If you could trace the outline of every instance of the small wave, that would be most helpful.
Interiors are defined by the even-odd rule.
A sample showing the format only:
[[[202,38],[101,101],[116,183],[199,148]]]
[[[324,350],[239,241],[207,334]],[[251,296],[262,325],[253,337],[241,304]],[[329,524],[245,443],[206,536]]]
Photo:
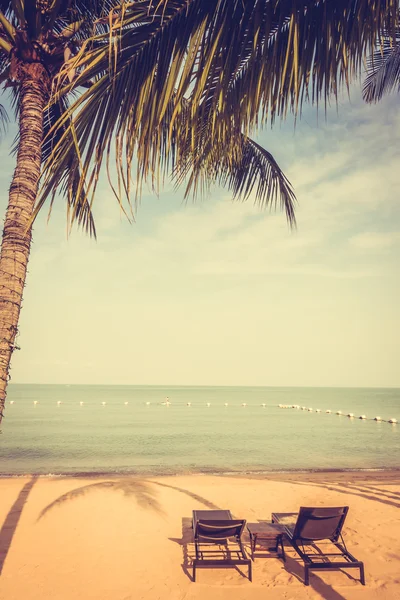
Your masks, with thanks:
[[[331,468],[317,469],[244,469],[232,470],[209,468],[197,470],[191,469],[149,469],[137,470],[129,469],[125,470],[78,471],[50,472],[46,473],[40,472],[32,472],[18,473],[12,472],[4,473],[0,473],[0,479],[5,478],[24,478],[29,477],[52,478],[93,478],[134,476],[141,477],[149,477],[194,476],[236,476],[240,475],[257,476],[267,476],[273,474],[286,474],[339,473],[395,472],[400,471],[400,467],[375,467],[373,468],[343,468],[335,469]]]

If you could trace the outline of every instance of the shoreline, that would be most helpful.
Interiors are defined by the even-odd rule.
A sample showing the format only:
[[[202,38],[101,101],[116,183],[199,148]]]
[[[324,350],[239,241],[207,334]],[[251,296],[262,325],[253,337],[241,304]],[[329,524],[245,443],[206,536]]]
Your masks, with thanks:
[[[341,475],[359,479],[369,477],[375,474],[378,479],[381,474],[385,479],[391,476],[400,477],[400,466],[396,468],[390,467],[342,468],[322,469],[302,469],[238,470],[209,470],[190,471],[186,470],[165,472],[159,471],[98,471],[88,472],[84,471],[53,473],[37,473],[33,472],[19,473],[0,473],[0,480],[29,478],[34,477],[40,479],[92,479],[117,478],[157,478],[180,477],[236,477],[254,479],[278,479],[282,478],[301,479],[305,476],[309,479],[315,477],[316,479],[334,477]]]

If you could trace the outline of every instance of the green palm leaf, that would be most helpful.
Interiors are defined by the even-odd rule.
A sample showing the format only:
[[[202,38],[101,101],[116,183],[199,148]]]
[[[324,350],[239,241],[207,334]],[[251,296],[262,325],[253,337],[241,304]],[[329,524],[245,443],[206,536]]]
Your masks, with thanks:
[[[54,188],[51,197],[49,212],[49,218],[57,192],[62,194],[66,197],[68,214],[74,214],[74,219],[87,232],[91,235],[96,238],[96,230],[91,206],[89,202],[84,187],[78,191],[81,178],[81,171],[78,164],[71,154],[69,163],[60,180],[58,186]],[[44,141],[42,149],[43,160],[46,161],[52,153],[54,147],[57,143],[62,132],[61,128],[54,128],[54,126],[68,109],[68,101],[64,98],[60,98],[58,101],[50,105],[46,110],[44,116]],[[40,201],[36,208],[35,217],[42,205]]]
[[[108,19],[109,31],[88,38],[61,72],[54,101],[82,85],[89,87],[71,105],[58,124],[64,130],[44,168],[43,200],[59,185],[70,166],[71,154],[79,165],[82,177],[78,192],[85,186],[92,199],[104,158],[109,163],[114,142],[118,176],[115,189],[119,201],[130,196],[132,160],[137,159],[138,190],[142,181],[150,178],[156,188],[159,176],[175,162],[185,163],[184,154],[189,151],[203,157],[201,163],[192,157],[192,181],[208,172],[213,173],[213,152],[206,151],[203,140],[205,130],[209,142],[225,157],[220,165],[240,165],[243,150],[242,133],[247,138],[260,121],[284,116],[289,109],[297,113],[306,99],[323,103],[359,73],[365,54],[374,44],[377,34],[384,29],[393,32],[398,20],[397,0],[381,1],[378,11],[374,0],[283,0],[273,3],[268,0],[207,0],[162,0],[158,4],[146,0],[117,6]],[[66,77],[72,68],[78,74],[71,84]],[[190,102],[190,114],[182,118],[186,101]],[[236,186],[243,193],[247,187]],[[105,26],[106,18],[98,22]]]
[[[215,152],[208,156],[203,165],[202,157],[198,157],[195,162],[188,161],[185,172],[179,175],[179,180],[188,179],[184,197],[195,196],[200,188],[203,192],[209,190],[212,184],[218,183],[233,192],[233,199],[245,201],[254,195],[254,202],[262,207],[279,208],[285,212],[290,227],[295,225],[295,195],[290,183],[271,154],[251,139],[241,135],[241,145],[240,152],[232,159],[220,152]]]
[[[363,97],[366,102],[377,102],[386,94],[396,89],[400,92],[400,30],[398,28],[395,43],[387,34],[382,38],[380,43],[380,47],[370,58],[368,62],[368,75],[364,83],[363,90]]]
[[[7,130],[7,128],[9,121],[9,119],[8,114],[4,106],[0,104],[0,140],[2,136]]]

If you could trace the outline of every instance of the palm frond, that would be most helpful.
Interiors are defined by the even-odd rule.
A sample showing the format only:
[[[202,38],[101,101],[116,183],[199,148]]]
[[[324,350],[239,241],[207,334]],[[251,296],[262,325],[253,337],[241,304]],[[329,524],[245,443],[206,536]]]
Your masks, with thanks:
[[[210,140],[209,131],[212,126],[213,114],[205,99],[206,108],[201,113],[201,124],[197,128],[196,146],[192,145],[191,101],[182,102],[182,109],[174,123],[172,133],[171,154],[169,162],[162,163],[162,178],[171,170],[177,186],[186,185],[185,198],[192,197],[208,192],[213,184],[218,184],[232,191],[234,200],[247,201],[252,195],[254,202],[263,207],[280,207],[286,214],[289,225],[293,228],[296,224],[294,215],[295,196],[291,185],[272,155],[253,140],[236,130],[232,130],[217,143]],[[168,142],[168,133],[170,126],[167,117],[164,127],[166,131],[161,130],[161,139],[153,145],[159,147],[161,155],[165,154],[163,148]],[[152,158],[152,172],[156,169],[157,153]],[[141,173],[139,172],[136,179],[140,182]],[[172,105],[169,112],[174,111]]]
[[[53,205],[57,192],[65,196],[67,200],[67,215],[74,214],[73,220],[87,232],[92,236],[96,238],[96,230],[91,206],[88,200],[84,186],[79,186],[82,177],[79,164],[74,158],[72,154],[66,167],[60,178],[58,186],[53,188],[48,215],[50,217]],[[46,161],[51,155],[54,147],[62,134],[62,129],[58,128],[54,129],[54,125],[68,109],[68,102],[66,98],[60,98],[58,101],[48,106],[45,111],[44,118],[44,142],[42,148],[42,153],[43,161]],[[33,220],[35,219],[43,205],[42,199],[38,200],[33,216]]]
[[[4,106],[0,104],[0,139],[7,131],[9,120],[8,114]]]
[[[185,179],[190,173],[185,192],[185,197],[195,197],[199,190],[209,190],[211,186],[216,183],[232,191],[234,200],[247,201],[253,194],[255,203],[262,207],[279,208],[285,212],[289,225],[293,228],[296,224],[294,205],[296,200],[294,192],[290,183],[271,154],[251,139],[241,135],[241,152],[233,159],[228,156],[224,156],[219,152],[215,152],[203,162],[200,156],[196,161],[189,161],[186,167]],[[182,172],[179,178],[182,182]]]
[[[368,75],[364,83],[363,90],[363,97],[366,102],[372,103],[381,100],[384,94],[389,93],[396,89],[400,92],[400,30],[398,28],[395,43],[389,36],[385,36],[378,42],[378,50],[372,54],[368,61]]]
[[[398,0],[345,0],[245,0],[158,0],[145,0],[138,2],[116,4],[109,15],[107,32],[94,35],[83,43],[61,72],[53,102],[82,85],[89,87],[71,105],[57,124],[62,132],[44,167],[43,198],[47,198],[64,179],[73,155],[81,174],[78,193],[84,186],[92,199],[103,161],[109,161],[114,142],[118,177],[116,192],[120,202],[131,191],[131,165],[135,156],[140,180],[150,179],[156,183],[164,167],[185,151],[189,138],[192,155],[198,149],[204,151],[203,134],[206,129],[209,142],[216,148],[227,148],[224,153],[230,165],[239,160],[243,149],[240,134],[247,138],[258,124],[284,116],[290,110],[297,114],[306,100],[325,103],[360,72],[365,57],[384,29],[392,39],[398,22]],[[186,100],[190,100],[190,116],[181,118]],[[78,74],[72,83],[67,80],[71,69]],[[211,164],[212,153],[206,152]],[[207,171],[203,160],[202,173]],[[106,26],[105,18],[98,22]]]

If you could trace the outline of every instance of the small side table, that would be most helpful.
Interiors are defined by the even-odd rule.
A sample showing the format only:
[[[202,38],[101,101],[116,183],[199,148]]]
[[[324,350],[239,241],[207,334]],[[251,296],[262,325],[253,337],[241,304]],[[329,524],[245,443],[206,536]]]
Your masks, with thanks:
[[[247,523],[247,528],[250,536],[251,556],[253,561],[255,558],[255,553],[257,544],[261,547],[273,551],[285,561],[285,554],[283,542],[284,531],[284,527],[280,525],[265,521],[263,522],[251,523]]]

